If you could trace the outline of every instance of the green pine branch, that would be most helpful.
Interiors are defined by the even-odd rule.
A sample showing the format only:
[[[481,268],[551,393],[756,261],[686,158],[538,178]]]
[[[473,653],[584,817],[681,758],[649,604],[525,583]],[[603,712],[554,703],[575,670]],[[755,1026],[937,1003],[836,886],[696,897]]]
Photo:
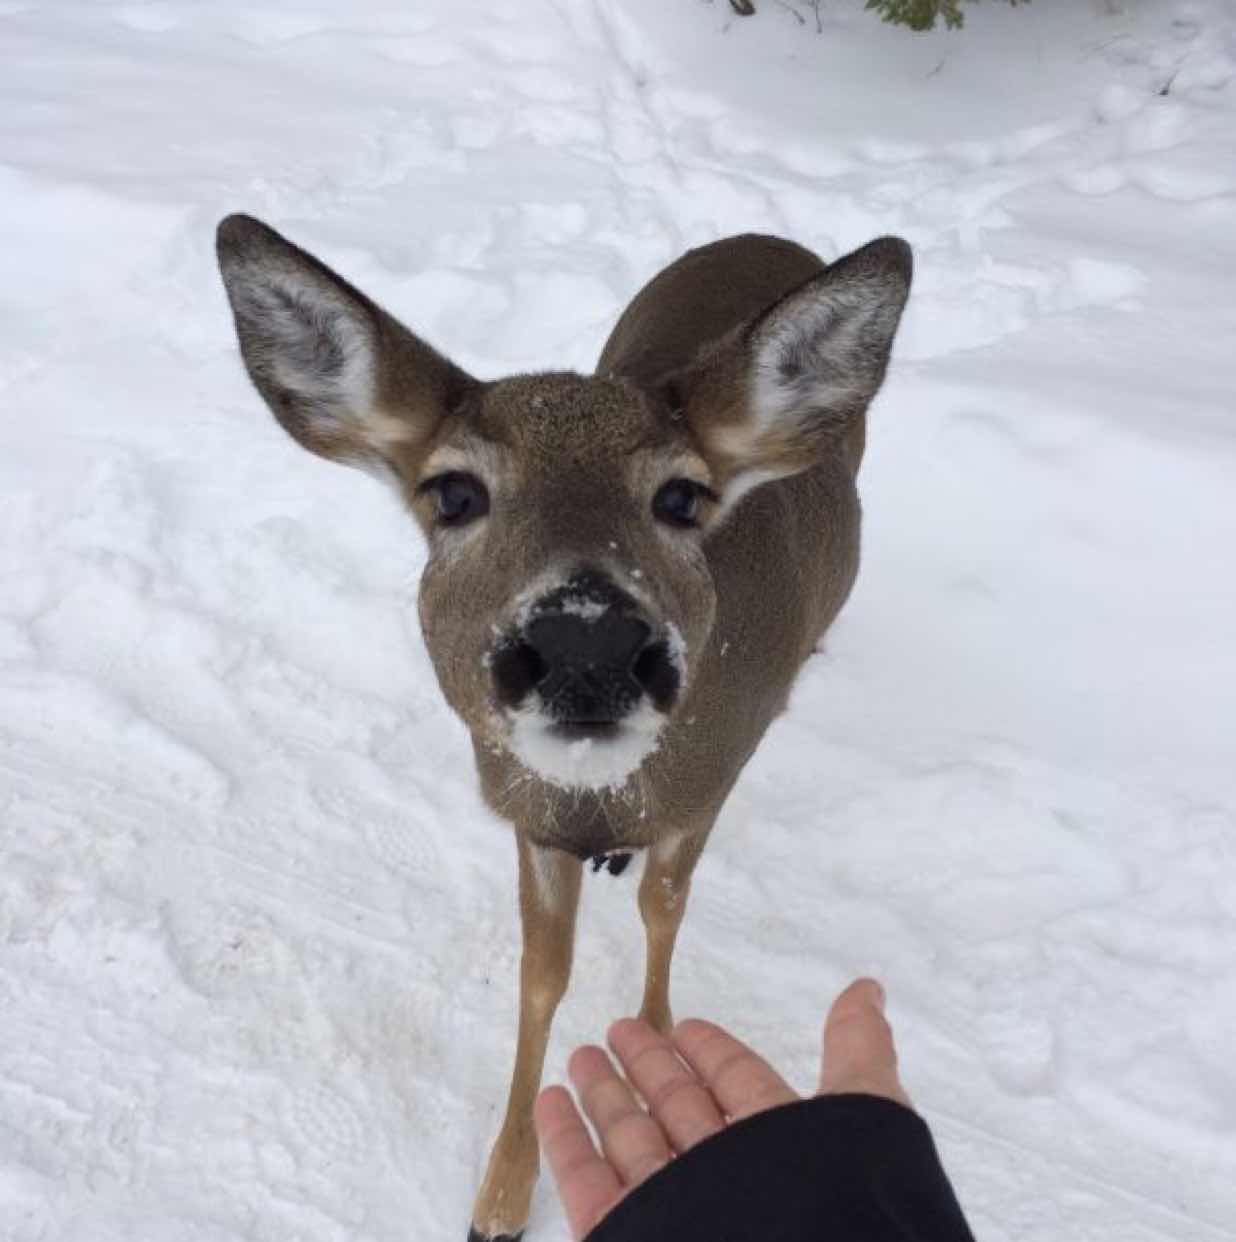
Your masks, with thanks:
[[[962,0],[866,0],[866,9],[875,11],[887,22],[904,25],[916,31],[932,30],[940,19],[947,28],[952,29],[960,28],[963,24]],[[1010,4],[1027,3],[1029,0],[1009,0]]]
[[[964,24],[963,4],[974,0],[865,0],[865,9],[877,12],[886,22],[904,25],[915,31],[932,30],[940,19],[948,29],[958,29]],[[752,16],[756,11],[752,0],[729,0],[731,6],[736,13],[742,16]],[[1029,3],[1029,0],[1008,0],[1013,5]],[[819,17],[818,0],[816,0],[817,26]]]

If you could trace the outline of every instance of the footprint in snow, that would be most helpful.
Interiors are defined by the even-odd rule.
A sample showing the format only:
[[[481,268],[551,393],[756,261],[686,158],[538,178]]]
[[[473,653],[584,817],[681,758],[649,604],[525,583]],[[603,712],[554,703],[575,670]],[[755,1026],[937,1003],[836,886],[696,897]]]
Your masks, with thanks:
[[[366,1159],[372,1146],[363,1121],[356,1108],[338,1091],[320,1084],[297,1089],[287,1105],[285,1119],[289,1144],[293,1148],[332,1162],[358,1164]]]
[[[978,1017],[974,1032],[984,1060],[993,1077],[1012,1095],[1029,1095],[1050,1092],[1055,1079],[1056,1055],[1056,1035],[1051,1025],[1042,1015],[1023,1012],[1014,1005],[1004,1008],[988,1010]]]
[[[236,906],[207,903],[192,905],[169,904],[163,915],[170,953],[187,985],[210,998],[252,996],[289,977],[297,968],[296,958],[290,946],[275,932],[268,919],[257,911]]]
[[[1129,181],[1156,198],[1175,203],[1196,203],[1215,198],[1226,198],[1236,193],[1236,163],[1217,166],[1203,148],[1186,149],[1144,157],[1129,168]]]
[[[313,798],[323,810],[360,834],[370,853],[387,868],[402,876],[415,879],[437,877],[441,870],[432,827],[424,822],[425,809],[397,807],[345,794],[333,789],[315,789]]]
[[[1193,109],[1173,101],[1156,97],[1153,103],[1130,116],[1125,123],[1123,145],[1126,152],[1133,154],[1165,151],[1184,143],[1192,136],[1196,121]]]

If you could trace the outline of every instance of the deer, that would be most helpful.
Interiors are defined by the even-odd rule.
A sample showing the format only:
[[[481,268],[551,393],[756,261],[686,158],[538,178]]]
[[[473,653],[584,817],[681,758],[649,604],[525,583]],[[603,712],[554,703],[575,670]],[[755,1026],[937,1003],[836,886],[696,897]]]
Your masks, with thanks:
[[[247,374],[283,429],[314,454],[367,470],[394,488],[422,533],[428,553],[417,593],[420,626],[441,691],[469,732],[483,800],[514,828],[522,941],[516,1050],[506,1110],[472,1209],[469,1242],[515,1242],[524,1232],[539,1164],[532,1118],[553,1018],[568,985],[584,863],[618,874],[637,851],[645,860],[637,899],[647,941],[641,1017],[662,1033],[671,1028],[670,968],[694,870],[724,802],[771,722],[784,710],[797,675],[850,595],[858,571],[861,521],[857,485],[869,405],[881,386],[912,279],[912,250],[901,238],[881,237],[830,263],[793,241],[756,233],[730,237],[690,250],[648,281],[621,314],[591,375],[560,371],[477,380],[313,256],[251,216],[231,215],[217,229],[217,254]]]

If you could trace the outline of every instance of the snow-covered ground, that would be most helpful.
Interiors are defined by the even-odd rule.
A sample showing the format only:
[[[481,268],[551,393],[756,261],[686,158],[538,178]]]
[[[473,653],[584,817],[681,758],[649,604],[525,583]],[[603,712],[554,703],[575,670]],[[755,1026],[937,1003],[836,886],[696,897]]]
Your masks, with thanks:
[[[476,374],[591,364],[622,305],[651,273],[689,246],[741,229],[784,233],[830,256],[887,231],[915,244],[918,282],[864,465],[865,563],[855,595],[729,803],[701,867],[677,958],[675,1010],[724,1020],[809,1083],[823,1006],[858,971],[886,980],[909,1088],[933,1125],[980,1239],[1030,1242],[1236,1239],[1236,4],[1231,0],[1036,0],[1028,9],[976,4],[962,33],[912,37],[839,0],[777,4],[742,22],[719,0],[296,0],[1,0],[0,32],[0,1240],[13,1242],[381,1242],[461,1237],[506,1086],[513,1041],[517,925],[512,841],[477,798],[466,737],[439,698],[412,607],[422,551],[410,522],[373,480],[309,457],[281,433],[243,377],[212,252],[214,222],[231,209],[256,213],[322,255]],[[574,978],[550,1047],[549,1076],[561,1077],[567,1051],[637,1004],[643,956],[632,872],[587,883]],[[542,1182],[529,1238],[564,1242],[561,1211]]]

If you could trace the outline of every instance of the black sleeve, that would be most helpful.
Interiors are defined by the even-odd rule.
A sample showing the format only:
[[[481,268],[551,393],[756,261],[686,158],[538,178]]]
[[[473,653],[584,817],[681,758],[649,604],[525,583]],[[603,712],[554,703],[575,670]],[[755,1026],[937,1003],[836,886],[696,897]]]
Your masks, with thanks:
[[[627,1196],[584,1240],[588,1242],[975,1242],[942,1167],[927,1125],[917,1114],[899,1104],[871,1095],[850,1094],[819,1097],[777,1108],[736,1123],[682,1155]]]

